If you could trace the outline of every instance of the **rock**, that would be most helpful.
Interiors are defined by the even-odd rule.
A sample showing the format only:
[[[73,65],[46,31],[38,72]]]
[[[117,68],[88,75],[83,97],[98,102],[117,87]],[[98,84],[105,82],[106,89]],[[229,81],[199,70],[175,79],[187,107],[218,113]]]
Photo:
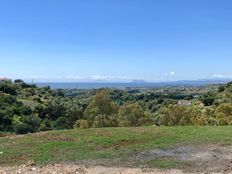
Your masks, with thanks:
[[[16,171],[16,174],[21,174],[22,173],[22,169],[20,169]]]
[[[27,161],[25,165],[28,166],[35,166],[35,162],[32,160],[28,160],[30,161]]]
[[[34,167],[29,170],[33,171],[36,171],[37,169]]]
[[[77,169],[76,168],[75,173],[78,174],[86,174],[87,173],[85,169],[81,167]]]

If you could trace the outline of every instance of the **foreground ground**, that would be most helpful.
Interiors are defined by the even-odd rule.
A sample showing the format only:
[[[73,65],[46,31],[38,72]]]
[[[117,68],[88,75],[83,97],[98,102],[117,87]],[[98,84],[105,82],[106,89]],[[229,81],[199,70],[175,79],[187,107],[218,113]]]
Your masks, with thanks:
[[[132,128],[111,128],[61,131],[54,131],[17,136],[13,135],[8,135],[0,138],[0,173],[81,173],[138,173],[181,173],[189,172],[193,173],[206,172],[227,173],[232,172],[232,127],[154,127]]]
[[[36,166],[30,166],[26,165],[15,167],[5,167],[0,170],[0,174],[10,174],[8,173],[17,174],[46,174],[155,174],[166,174],[170,173],[175,174],[184,174],[184,172],[180,170],[176,170],[172,169],[167,170],[140,168],[119,167],[114,167],[94,166],[89,167],[87,166],[82,166],[70,164],[55,164],[51,165],[48,165],[40,167]]]

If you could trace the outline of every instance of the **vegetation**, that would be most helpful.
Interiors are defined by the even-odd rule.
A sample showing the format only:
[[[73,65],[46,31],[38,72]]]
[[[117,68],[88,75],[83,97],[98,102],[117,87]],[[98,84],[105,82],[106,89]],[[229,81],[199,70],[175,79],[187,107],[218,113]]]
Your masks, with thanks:
[[[49,87],[42,87],[40,88],[35,85],[27,84],[20,79],[13,82],[8,81],[0,82],[0,131],[9,132],[13,132],[20,134],[30,133],[41,131],[78,128],[84,129],[94,127],[94,128],[103,127],[133,127],[153,125],[181,126],[188,125],[232,125],[232,83],[221,85],[213,85],[201,87],[167,87],[150,89],[142,88],[112,89],[87,90],[69,89],[58,89],[54,90]]]
[[[133,165],[133,163],[149,165],[153,167],[168,168],[173,168],[183,165],[181,161],[177,162],[170,159],[158,158],[149,158],[145,161],[143,157],[139,162],[139,158],[135,158],[134,154],[139,154],[146,151],[157,149],[164,149],[188,144],[195,145],[204,143],[205,144],[215,144],[232,145],[232,127],[220,126],[222,127],[210,126],[202,126],[204,127],[193,126],[159,127],[152,126],[148,127],[126,128],[98,128],[51,131],[21,136],[15,136],[9,135],[0,138],[0,155],[0,166],[9,165],[13,165],[24,164],[28,161],[33,161],[37,164],[59,163],[64,162],[78,161],[95,160],[105,165],[116,165],[115,160],[125,165]]]

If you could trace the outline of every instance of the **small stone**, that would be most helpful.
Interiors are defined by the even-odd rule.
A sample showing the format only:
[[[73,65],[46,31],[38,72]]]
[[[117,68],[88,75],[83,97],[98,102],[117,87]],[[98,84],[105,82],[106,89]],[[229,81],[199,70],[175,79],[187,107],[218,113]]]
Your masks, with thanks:
[[[80,167],[81,168],[76,169],[75,172],[77,174],[85,174],[88,173],[84,170],[86,169],[84,169]]]
[[[36,168],[34,167],[30,169],[32,170],[30,171],[36,171]]]
[[[17,172],[16,170],[16,174],[21,174],[22,172],[22,170],[20,168]]]
[[[36,163],[32,160],[28,160],[30,161],[27,161],[26,166],[34,166],[35,164]]]

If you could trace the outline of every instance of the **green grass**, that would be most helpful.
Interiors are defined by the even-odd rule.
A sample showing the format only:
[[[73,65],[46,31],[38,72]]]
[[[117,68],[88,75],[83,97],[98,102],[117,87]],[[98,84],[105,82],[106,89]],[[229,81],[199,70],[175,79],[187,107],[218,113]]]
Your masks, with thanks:
[[[187,126],[185,127],[152,127],[130,128],[107,128],[75,130],[52,131],[44,133],[31,134],[20,136],[9,136],[0,138],[0,165],[14,165],[23,164],[30,160],[34,161],[38,164],[46,164],[56,162],[76,162],[82,160],[103,160],[110,161],[114,159],[118,159],[124,163],[130,162],[132,154],[151,149],[159,148],[163,149],[184,144],[202,144],[209,143],[211,144],[232,145],[232,127],[207,127],[209,126],[201,127]],[[155,167],[165,168],[169,168],[177,165],[175,161],[159,160],[148,161],[148,163]]]
[[[167,169],[180,168],[180,166],[183,164],[179,162],[179,161],[167,159],[157,159],[149,161],[149,164],[151,167],[163,169]]]

